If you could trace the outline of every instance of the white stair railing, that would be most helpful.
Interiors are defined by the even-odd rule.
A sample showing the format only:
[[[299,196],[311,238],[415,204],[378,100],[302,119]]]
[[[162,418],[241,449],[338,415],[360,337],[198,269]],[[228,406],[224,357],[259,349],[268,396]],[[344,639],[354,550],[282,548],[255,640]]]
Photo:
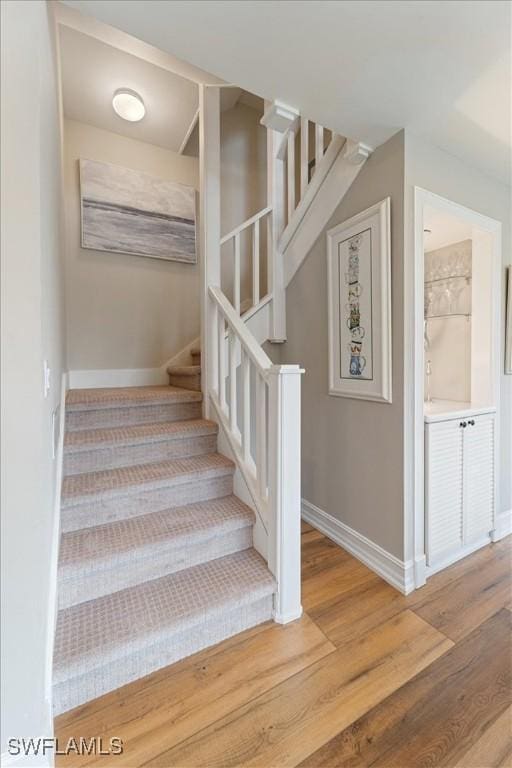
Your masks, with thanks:
[[[278,237],[279,249],[283,251],[322,183],[337,155],[343,146],[345,139],[320,125],[311,121],[304,117],[297,117],[284,134],[278,147],[276,159],[282,163],[282,173],[286,180],[286,206],[282,229]]]
[[[320,125],[281,105],[276,112],[276,103],[267,102],[265,114],[261,121],[267,128],[267,157],[268,203],[272,208],[271,216],[273,237],[269,263],[269,280],[272,297],[272,314],[270,328],[271,341],[286,341],[285,294],[284,263],[286,250],[345,143],[345,139]]]
[[[296,239],[302,237],[299,227],[345,143],[345,139],[302,117],[294,110],[281,105],[268,103],[262,122],[267,128],[267,206],[224,236],[220,235],[220,87],[202,85],[200,92],[201,274],[202,294],[201,303],[202,384],[205,416],[213,415],[221,427],[238,470],[237,480],[243,479],[264,535],[258,542],[258,550],[266,555],[269,567],[276,579],[275,620],[285,623],[301,616],[300,547],[301,468],[300,463],[300,388],[302,371],[298,365],[274,365],[249,329],[251,311],[261,320],[260,309],[265,302],[269,307],[268,330],[263,338],[275,342],[286,341],[284,258],[293,251]],[[232,303],[222,289],[221,248],[232,244],[232,283],[226,291],[232,295]],[[249,240],[251,244],[250,297],[243,296],[242,247]],[[261,296],[262,229],[265,224],[266,291]],[[252,301],[252,308],[244,312],[246,301]]]
[[[210,354],[211,376],[208,388],[208,396],[226,436],[253,501],[258,516],[268,535],[268,564],[277,581],[277,589],[274,614],[276,621],[285,623],[301,616],[300,589],[300,388],[302,370],[296,365],[274,365],[252,335],[236,310],[218,287],[210,286],[208,290],[209,315],[212,326]]]
[[[272,221],[271,217],[272,207],[268,206],[263,209],[221,238],[220,242],[221,246],[231,243],[232,249],[232,284],[233,307],[237,313],[241,315],[241,291],[242,287],[241,264],[241,244],[243,235],[247,230],[251,230],[251,274],[250,278],[251,286],[251,309],[256,308],[262,299],[267,297],[268,290],[262,298],[260,287],[261,245],[262,225],[266,225],[266,238],[267,248],[266,252],[267,262],[265,271],[268,276],[268,255],[269,249],[268,244],[272,243]]]

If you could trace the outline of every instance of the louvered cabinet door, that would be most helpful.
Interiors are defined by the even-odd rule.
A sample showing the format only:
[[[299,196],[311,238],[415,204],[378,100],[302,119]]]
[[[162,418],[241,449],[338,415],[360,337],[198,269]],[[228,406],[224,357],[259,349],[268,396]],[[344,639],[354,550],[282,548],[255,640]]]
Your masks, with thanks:
[[[449,421],[427,424],[425,432],[426,440],[425,450],[426,470],[425,476],[426,510],[426,545],[427,565],[431,565],[441,558],[445,557],[462,546],[463,528],[463,430],[458,419]]]
[[[493,530],[494,510],[494,437],[495,421],[493,413],[470,418],[464,431],[463,447],[464,487],[464,522],[463,526],[464,536],[464,544],[469,544]]]

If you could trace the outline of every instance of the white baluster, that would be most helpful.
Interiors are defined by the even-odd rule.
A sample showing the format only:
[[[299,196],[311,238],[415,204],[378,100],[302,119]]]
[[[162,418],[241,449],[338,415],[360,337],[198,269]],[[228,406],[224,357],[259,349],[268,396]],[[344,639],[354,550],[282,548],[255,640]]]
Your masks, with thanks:
[[[303,198],[308,185],[309,141],[309,122],[307,118],[301,118],[300,125],[300,153],[301,157],[300,174],[300,197]]]
[[[218,379],[219,401],[220,406],[225,412],[226,406],[226,360],[225,349],[226,345],[225,338],[225,321],[220,309],[218,312],[217,336],[218,360]]]
[[[266,500],[267,494],[267,414],[266,391],[266,382],[258,372],[256,378],[255,409],[256,425],[256,471],[258,486],[258,491],[261,498]]]
[[[244,461],[249,462],[251,458],[251,413],[250,390],[250,357],[242,350],[242,396],[243,406],[242,445]]]
[[[240,235],[239,233],[235,235],[234,242],[234,262],[233,277],[234,281],[233,290],[233,304],[237,313],[240,314]]]
[[[259,275],[260,271],[260,218],[253,224],[252,263],[252,274],[253,302],[253,306],[255,306],[259,303],[260,295]]]
[[[211,361],[211,386],[217,396],[220,403],[219,373],[219,351],[218,347],[219,341],[219,332],[218,330],[220,313],[216,304],[210,298],[210,316],[211,320],[210,337]]]
[[[316,123],[315,128],[315,171],[317,170],[322,159],[324,152],[324,127]]]
[[[288,223],[289,223],[296,206],[295,183],[295,134],[291,129],[288,134],[287,157],[287,178],[288,216]]]
[[[229,408],[230,429],[234,435],[237,431],[237,388],[236,373],[237,369],[236,362],[236,353],[237,339],[234,331],[230,329],[229,332],[229,385],[230,389]]]

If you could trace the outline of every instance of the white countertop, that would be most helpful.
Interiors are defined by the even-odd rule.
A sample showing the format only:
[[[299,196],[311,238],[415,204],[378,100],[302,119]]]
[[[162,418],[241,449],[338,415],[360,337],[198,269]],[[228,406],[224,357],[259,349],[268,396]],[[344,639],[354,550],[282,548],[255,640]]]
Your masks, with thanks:
[[[485,406],[469,402],[463,402],[448,400],[433,399],[433,402],[424,402],[424,418],[427,423],[449,420],[449,419],[473,416],[482,414],[495,412],[496,408],[493,406]]]

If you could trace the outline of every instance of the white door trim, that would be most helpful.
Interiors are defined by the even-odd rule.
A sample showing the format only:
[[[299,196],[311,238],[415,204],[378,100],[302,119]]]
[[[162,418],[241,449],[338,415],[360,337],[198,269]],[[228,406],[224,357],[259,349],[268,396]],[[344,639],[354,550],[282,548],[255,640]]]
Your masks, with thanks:
[[[500,512],[499,485],[500,470],[499,461],[500,385],[501,333],[501,300],[500,281],[502,260],[501,239],[501,222],[419,187],[414,187],[414,257],[411,264],[412,272],[405,275],[405,301],[404,312],[405,334],[405,349],[409,337],[412,343],[412,364],[407,375],[408,364],[405,365],[404,410],[404,464],[405,474],[404,531],[406,552],[408,545],[408,537],[412,534],[416,589],[424,584],[427,576],[425,553],[424,470],[424,374],[423,333],[424,277],[424,248],[423,237],[424,221],[423,210],[427,205],[462,219],[492,236],[493,246],[492,304],[494,312],[494,328],[492,350],[494,377],[494,402],[497,413],[495,435],[495,515]],[[413,329],[411,339],[407,329]]]

